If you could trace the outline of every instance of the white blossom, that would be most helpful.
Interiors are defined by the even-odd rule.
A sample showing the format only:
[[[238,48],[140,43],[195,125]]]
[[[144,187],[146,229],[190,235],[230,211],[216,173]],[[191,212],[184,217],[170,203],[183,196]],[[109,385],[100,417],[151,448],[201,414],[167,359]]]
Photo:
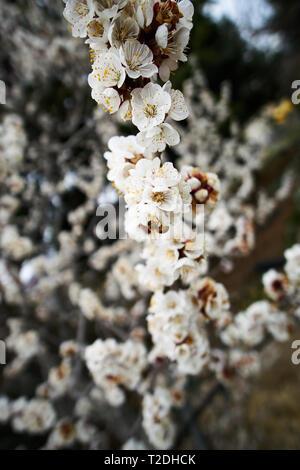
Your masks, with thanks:
[[[95,9],[100,18],[113,18],[119,10],[123,8],[129,0],[93,0]]]
[[[95,88],[92,91],[92,97],[99,105],[103,105],[104,109],[108,111],[111,115],[112,114],[118,111],[121,103],[120,97],[118,93],[115,89],[111,88],[106,88],[106,89],[102,91],[101,89]]]
[[[168,92],[170,94],[171,98],[171,106],[169,111],[168,116],[172,119],[179,121],[186,119],[188,117],[189,113],[188,109],[185,102],[184,96],[181,91],[172,89],[172,85],[170,81],[169,81],[163,86],[163,90]]]
[[[180,27],[174,31],[170,32],[165,25],[161,25],[158,29],[156,35],[156,39],[157,43],[160,48],[163,55],[168,57],[166,60],[165,58],[159,68],[159,75],[161,79],[165,82],[169,80],[170,76],[170,72],[177,70],[178,66],[178,61],[186,62],[187,58],[184,51],[189,41],[189,37],[190,33],[189,29],[185,27]]]
[[[138,128],[141,131],[152,128],[162,123],[171,106],[171,96],[166,92],[157,84],[150,83],[143,88],[136,88],[132,93],[132,115],[133,113],[132,121]]]
[[[220,315],[226,310],[230,308],[228,294],[225,288],[222,284],[216,282],[210,278],[205,278],[192,284],[190,291],[192,298],[199,309],[199,313],[205,318],[213,320],[217,320]]]
[[[100,53],[101,54],[97,55],[93,64],[93,70],[88,78],[91,88],[97,90],[99,89],[100,92],[107,88],[117,86],[120,88],[124,82],[126,74],[125,75],[125,70],[121,63],[119,55],[117,50],[112,47],[109,51]]]
[[[135,40],[127,40],[121,48],[120,53],[121,61],[124,66],[129,77],[133,79],[136,79],[141,76],[144,77],[151,77],[158,72],[157,66],[153,62],[153,55],[150,49],[147,45],[139,43],[139,41]]]
[[[108,144],[110,151],[105,153],[104,156],[107,160],[109,170],[108,175],[108,179],[113,182],[120,191],[124,192],[125,190],[126,181],[129,175],[129,170],[134,168],[134,167],[139,160],[143,158],[144,154],[145,148],[137,142],[137,138],[135,136],[121,137],[115,137],[111,138]]]
[[[273,269],[263,275],[262,282],[263,280],[264,289],[269,298],[275,301],[279,301],[284,295],[287,295],[290,290],[290,286],[287,277]]]
[[[175,437],[175,428],[170,415],[172,404],[172,398],[169,390],[161,387],[156,387],[154,394],[147,393],[143,400],[143,427],[147,435],[150,442],[157,448],[163,450],[169,449],[172,445]]]
[[[119,14],[114,20],[109,29],[108,36],[111,46],[118,48],[125,45],[128,42],[133,40],[137,38],[140,30],[139,26],[137,22],[134,18],[129,17],[124,14]],[[131,54],[127,57],[132,60]]]
[[[72,33],[74,37],[79,37],[83,38],[86,37],[87,31],[87,25],[92,19],[94,15],[94,4],[93,0],[67,0],[66,5],[64,11],[64,16],[68,22],[72,25]]]
[[[150,153],[163,152],[166,148],[166,146],[176,146],[180,142],[180,138],[179,134],[171,125],[167,123],[163,123],[148,130],[140,132],[137,136],[138,142],[146,148],[146,156],[150,151]]]
[[[189,0],[180,0],[178,3],[178,7],[184,18],[180,18],[179,23],[186,28],[190,30],[191,30],[193,26],[193,22],[194,8],[193,3]]]
[[[85,357],[88,368],[92,375],[96,385],[102,388],[108,401],[114,406],[119,406],[124,400],[124,395],[120,387],[121,385],[131,390],[136,388],[141,378],[141,374],[146,365],[146,351],[142,344],[129,340],[124,343],[118,343],[112,338],[107,340],[98,340],[86,348]]]
[[[110,24],[108,20],[104,18],[93,18],[87,25],[87,32],[88,38],[86,42],[90,47],[92,51],[91,55],[94,57],[99,51],[102,52],[107,51],[108,31]]]
[[[285,270],[289,279],[294,283],[299,283],[300,281],[300,244],[295,244],[294,246],[287,250],[286,250],[284,254],[287,261],[285,266]]]
[[[21,432],[27,431],[28,432],[34,434],[44,433],[53,427],[56,419],[56,414],[51,404],[47,400],[39,399],[31,399],[22,409],[13,419],[13,426],[16,431]]]

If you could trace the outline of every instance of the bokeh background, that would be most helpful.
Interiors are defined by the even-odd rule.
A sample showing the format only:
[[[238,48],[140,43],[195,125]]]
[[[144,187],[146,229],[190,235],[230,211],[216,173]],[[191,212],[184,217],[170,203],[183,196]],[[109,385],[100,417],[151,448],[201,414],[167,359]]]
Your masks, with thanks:
[[[185,80],[192,77],[197,63],[207,81],[207,86],[216,97],[220,96],[222,83],[229,82],[232,94],[229,119],[218,131],[226,138],[230,120],[237,120],[242,126],[260,113],[263,108],[272,107],[275,136],[268,149],[269,157],[257,177],[257,185],[266,188],[276,187],[283,173],[289,168],[295,176],[295,183],[289,198],[283,201],[266,224],[258,230],[255,248],[249,257],[238,260],[232,273],[218,273],[218,278],[229,290],[233,307],[237,312],[262,296],[261,274],[270,267],[283,267],[283,250],[300,240],[300,105],[291,104],[292,82],[300,78],[300,0],[195,0],[195,16],[190,48],[194,59],[181,66],[172,80],[175,87],[182,88]],[[59,0],[2,0],[0,8],[1,15],[0,38],[0,79],[5,82],[7,89],[7,104],[0,106],[0,120],[10,111],[22,117],[30,148],[26,171],[38,188],[42,181],[53,184],[69,175],[69,181],[80,166],[83,181],[88,185],[93,179],[93,173],[99,172],[100,186],[94,190],[99,192],[105,173],[104,159],[97,169],[97,156],[104,152],[107,139],[115,132],[115,127],[110,128],[109,118],[95,115],[95,104],[91,99],[87,79],[90,67],[88,51],[81,40],[72,39],[62,15],[63,2]],[[213,397],[196,421],[188,423],[189,431],[181,443],[181,448],[205,447],[215,449],[261,449],[300,448],[300,410],[299,406],[300,368],[290,361],[290,343],[268,346],[264,352],[267,368],[251,383],[241,380],[229,398],[223,393]],[[59,205],[48,195],[45,186],[42,192],[34,188],[28,201],[16,215],[20,227],[31,221],[30,233],[36,245],[36,253],[42,253],[57,246],[57,234],[63,230],[69,230],[72,224],[68,218],[68,213],[75,210],[87,201],[85,188],[71,187],[62,192]],[[0,391],[14,397],[18,396],[17,388],[22,386],[22,393],[30,395],[39,381],[38,366],[34,363],[22,377],[7,384],[0,367]],[[8,427],[0,425],[0,450],[25,445],[35,449],[41,445],[39,438],[15,435]],[[74,262],[74,268],[86,285],[101,285],[103,273],[87,272],[86,267],[88,252],[83,249]],[[48,332],[62,340],[69,337],[74,326],[61,318],[53,305],[50,309],[53,315]],[[6,315],[19,315],[20,306],[7,306],[3,301],[0,305],[0,338],[7,336]],[[96,220],[92,210],[84,224],[87,232],[92,232]],[[300,331],[294,330],[291,340],[300,337]],[[107,189],[101,189],[108,199],[112,197]],[[126,126],[120,125],[122,132],[128,133]],[[57,321],[61,321],[59,333],[56,328]],[[55,300],[64,295],[60,291]]]

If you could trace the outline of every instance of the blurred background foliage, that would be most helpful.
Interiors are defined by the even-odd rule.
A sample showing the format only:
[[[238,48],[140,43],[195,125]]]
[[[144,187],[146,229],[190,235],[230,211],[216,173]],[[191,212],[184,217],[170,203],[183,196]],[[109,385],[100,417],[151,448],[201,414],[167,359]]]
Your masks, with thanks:
[[[190,46],[190,50],[207,79],[209,87],[215,94],[219,95],[222,82],[229,81],[232,91],[232,118],[244,123],[256,115],[262,108],[270,104],[289,103],[292,92],[291,85],[294,80],[300,80],[300,57],[299,53],[300,39],[300,0],[266,0],[272,11],[267,20],[259,28],[252,30],[252,41],[247,40],[238,24],[227,16],[218,19],[206,11],[214,3],[210,0],[194,0],[195,17]],[[283,249],[299,240],[300,214],[300,185],[296,184],[294,195],[274,218],[270,226],[258,234],[257,247],[250,259],[242,259],[233,275],[225,280],[229,290],[239,294],[236,304],[237,308],[244,308],[262,295],[259,277],[264,270],[281,262]],[[260,439],[269,439],[268,443],[263,441],[262,447],[275,448],[282,446],[286,448],[297,447],[300,443],[294,443],[294,433],[289,430],[290,420],[280,421],[283,427],[279,437],[273,433],[279,429],[278,421],[274,424],[281,411],[285,416],[293,416],[296,428],[300,426],[300,415],[296,413],[299,379],[294,370],[287,370],[288,357],[282,357],[282,351],[289,357],[290,351],[284,344],[278,353],[279,361],[275,366],[280,373],[274,375],[274,367],[270,372],[272,379],[268,375],[257,388],[257,393],[250,397],[246,411],[248,415],[241,422],[247,421],[254,435],[256,430],[253,423],[257,423],[257,410],[264,408],[267,401],[270,412],[264,419],[265,435]],[[79,129],[95,107],[88,86],[78,89],[72,84],[63,82],[58,65],[53,68],[51,77],[39,77],[36,88],[29,83],[24,96],[19,97],[15,111],[23,113],[27,99],[35,101],[38,107],[55,116],[55,126],[48,134],[58,136],[64,142],[68,142],[70,133]],[[299,180],[300,168],[300,106],[292,106],[293,113],[287,118],[283,106],[279,114],[277,139],[270,151],[269,159],[262,175],[258,175],[258,184],[268,187],[277,183],[286,168],[293,169]],[[211,418],[204,416],[203,426],[215,441],[215,447],[232,448],[232,433],[237,434],[234,429],[238,422],[228,420],[224,425],[225,433],[220,430],[221,419],[215,420],[215,413]],[[62,31],[68,28],[60,13],[51,0],[35,0],[44,12],[45,19],[52,19],[43,25],[43,34],[47,37],[54,37],[50,25],[51,21],[59,23]],[[29,30],[33,29],[29,20],[32,0],[3,0],[19,7],[18,24]],[[12,58],[0,51],[3,77],[9,88],[16,79]],[[181,88],[185,79],[194,74],[191,60],[181,66],[172,79],[175,88]],[[39,122],[32,119],[26,121],[28,135],[33,140],[40,132]],[[291,393],[279,403],[277,391],[284,381]],[[69,206],[81,204],[80,195],[72,193],[69,200],[64,202]],[[258,47],[258,37],[263,34],[271,39],[266,47]],[[78,74],[87,75],[90,61],[86,53],[86,69],[82,70],[78,61]],[[50,171],[55,180],[56,163],[54,151]],[[72,109],[80,110],[70,123],[67,118],[72,113]],[[90,153],[83,138],[81,152]],[[218,441],[219,435],[228,436],[228,442]],[[264,392],[271,385],[274,397]],[[220,402],[220,415],[224,416],[224,403]],[[245,0],[249,6],[253,0]],[[274,39],[274,47],[268,46]],[[243,0],[235,0],[236,5]],[[61,12],[64,5],[61,0]],[[236,443],[236,448],[243,445]],[[286,409],[291,410],[289,415]]]
[[[290,101],[293,81],[300,79],[300,30],[299,26],[300,14],[300,0],[266,0],[261,7],[271,10],[258,28],[253,27],[249,18],[250,40],[246,40],[243,29],[242,7],[234,22],[226,12],[229,4],[237,10],[244,1],[194,0],[195,10],[195,18],[190,45],[190,49],[199,66],[204,72],[210,89],[218,96],[222,82],[227,81],[231,86],[232,99],[231,103],[232,119],[237,119],[240,123],[245,122],[253,117],[264,107],[272,103],[281,105],[279,115],[286,105],[292,112],[292,116],[287,123],[284,111],[282,120],[277,114],[278,128],[278,139],[270,151],[270,156],[264,175],[270,174],[270,168],[274,168],[268,182],[273,185],[284,169],[289,166],[294,169],[296,174],[300,175],[300,106],[293,106]],[[293,211],[289,217],[285,232],[285,246],[289,246],[297,240],[300,223],[300,190],[295,188]],[[178,70],[173,78],[175,85],[180,88],[185,79],[193,74],[193,65],[189,61]],[[214,15],[208,13],[212,5],[225,4],[225,15],[218,18]],[[244,16],[251,15],[249,0],[245,0]]]
[[[210,88],[218,95],[222,81],[229,81],[232,87],[233,107],[232,111],[234,116],[243,121],[254,115],[266,103],[278,101],[282,97],[289,97],[291,93],[291,82],[300,77],[299,36],[300,3],[296,0],[267,0],[273,8],[273,12],[261,29],[252,31],[253,41],[249,42],[242,36],[237,24],[225,15],[219,20],[207,14],[206,8],[216,2],[212,0],[194,0],[195,8],[195,18],[190,45],[190,49],[207,78]],[[263,33],[272,35],[279,34],[279,44],[275,47],[259,48],[255,46],[255,37]],[[193,73],[192,66],[188,63],[179,69],[174,78],[176,86],[180,86],[184,80]]]
[[[300,10],[300,0],[193,0],[195,8],[195,15],[190,46],[190,56],[186,64],[182,64],[172,78],[174,87],[182,88],[184,80],[193,74],[193,57],[207,79],[208,86],[217,97],[220,93],[221,85],[225,80],[230,84],[232,93],[231,106],[231,114],[228,125],[234,120],[242,124],[252,119],[266,106],[273,105],[277,108],[275,119],[277,123],[276,141],[270,149],[270,155],[263,175],[259,176],[261,184],[266,187],[276,185],[284,170],[289,167],[300,175],[300,107],[291,104],[292,82],[300,78],[300,58],[299,54],[300,32],[299,28]],[[14,100],[15,111],[22,114],[26,108],[26,102],[31,100],[35,102],[38,108],[54,116],[55,128],[48,131],[65,142],[70,138],[70,129],[74,132],[83,126],[87,117],[92,114],[95,108],[88,86],[80,86],[80,92],[73,83],[65,83],[59,64],[55,64],[49,75],[35,77],[35,85],[29,80],[27,85],[26,77],[16,76],[16,68],[13,57],[7,55],[3,49],[1,53],[2,69],[2,78],[9,88],[21,79],[25,84],[26,96],[20,96]],[[51,41],[55,39],[56,29],[51,29],[54,24],[65,34],[68,26],[62,17],[63,1],[45,0],[10,0],[10,4],[16,6],[18,25],[37,36]],[[281,229],[284,233],[285,247],[289,246],[296,241],[299,235],[300,215],[300,185],[296,184],[292,211],[289,206],[289,219]],[[75,74],[82,77],[84,85],[89,69],[89,59],[87,48],[84,56],[77,60]],[[40,122],[25,119],[28,135],[34,139],[40,132]],[[31,17],[33,2],[40,8],[46,21],[43,25],[37,24]],[[221,11],[226,15],[214,15],[211,8],[225,6]],[[258,24],[251,22],[251,16],[263,17]],[[73,195],[71,200],[80,203],[80,195]],[[120,131],[127,133],[131,131],[127,126],[122,126]],[[49,170],[55,180],[55,165]],[[282,251],[282,245],[277,249],[276,258]],[[227,127],[219,130],[226,135]],[[264,19],[264,9],[269,11]],[[255,11],[258,4],[262,10]],[[248,27],[248,34],[244,33]],[[72,113],[71,123],[69,117]]]

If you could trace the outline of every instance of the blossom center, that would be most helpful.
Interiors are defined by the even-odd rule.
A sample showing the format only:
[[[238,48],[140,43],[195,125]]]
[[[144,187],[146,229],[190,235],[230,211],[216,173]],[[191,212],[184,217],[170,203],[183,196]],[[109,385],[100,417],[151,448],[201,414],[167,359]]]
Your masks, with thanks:
[[[156,116],[157,114],[157,106],[152,104],[147,104],[144,110],[144,114],[145,114],[147,118],[152,118]]]
[[[165,200],[165,194],[162,192],[154,192],[156,193],[152,193],[152,197],[151,197],[154,202],[159,203],[164,202]]]
[[[87,7],[86,1],[84,4],[79,2],[78,1],[75,8],[75,12],[80,16],[84,16],[88,14],[89,10],[88,5]]]

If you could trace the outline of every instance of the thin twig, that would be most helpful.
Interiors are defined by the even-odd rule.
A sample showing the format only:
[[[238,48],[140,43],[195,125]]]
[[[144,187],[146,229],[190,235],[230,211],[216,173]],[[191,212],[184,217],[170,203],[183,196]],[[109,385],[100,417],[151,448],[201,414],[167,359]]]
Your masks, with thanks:
[[[189,405],[181,412],[184,423],[181,427],[180,431],[178,434],[175,444],[174,449],[178,449],[181,445],[183,441],[189,433],[190,429],[192,429],[194,435],[197,439],[199,450],[207,449],[204,438],[200,430],[196,425],[196,421],[199,416],[211,403],[214,399],[217,394],[225,392],[225,388],[223,384],[217,383],[208,393],[204,398],[200,404],[193,411],[190,405]]]

